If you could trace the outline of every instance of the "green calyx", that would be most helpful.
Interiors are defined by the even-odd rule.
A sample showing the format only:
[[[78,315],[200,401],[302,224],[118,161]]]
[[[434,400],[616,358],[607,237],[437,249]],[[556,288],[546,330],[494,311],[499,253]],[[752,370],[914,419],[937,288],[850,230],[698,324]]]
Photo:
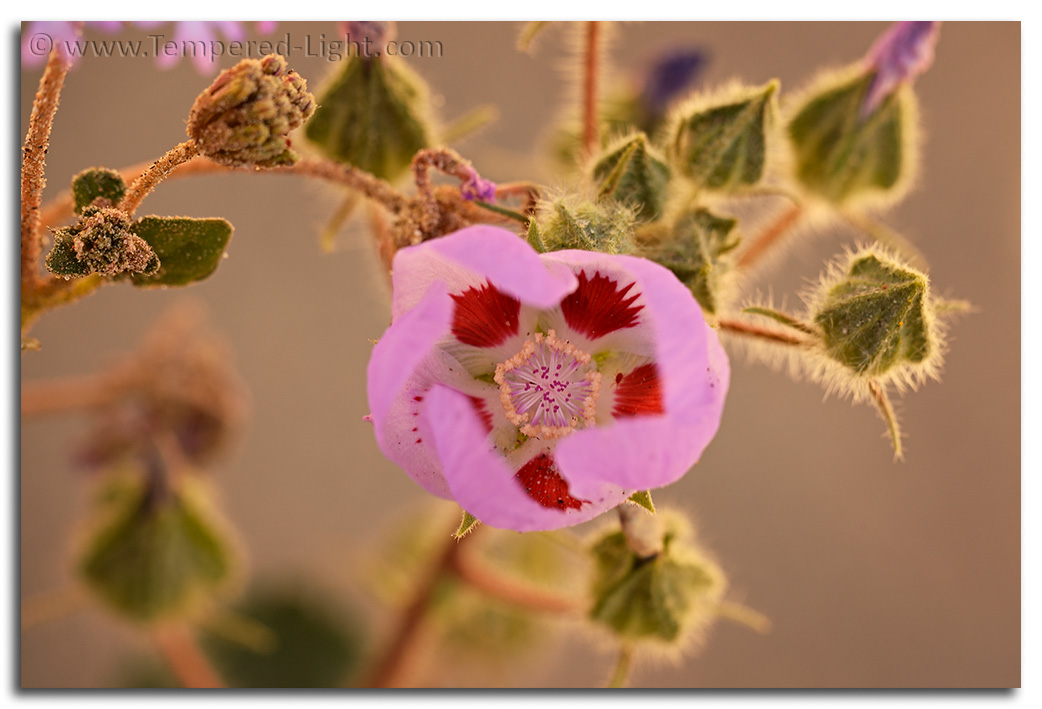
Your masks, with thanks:
[[[730,256],[741,240],[734,230],[738,220],[718,217],[705,208],[697,208],[682,213],[670,222],[657,225],[643,234],[640,254],[667,267],[687,286],[706,312],[715,313],[720,306],[727,276],[733,271],[733,265]]]
[[[901,365],[922,365],[928,361],[937,348],[931,326],[928,296],[928,280],[924,274],[871,253],[866,253],[853,257],[844,276],[822,285],[823,291],[812,317],[823,333],[823,343],[827,355],[858,375],[877,377]]]
[[[98,523],[88,536],[78,562],[78,571],[94,595],[111,609],[129,620],[146,623],[192,616],[204,609],[206,604],[231,578],[233,566],[232,546],[225,535],[221,521],[210,507],[201,483],[182,476],[175,488],[144,476],[119,474],[110,480],[103,494]]]
[[[774,98],[779,86],[775,80],[758,89],[740,91],[733,97],[717,101],[710,105],[679,109],[670,133],[669,156],[674,167],[702,189],[727,192],[756,185],[765,174],[776,111]]]
[[[348,163],[384,179],[393,180],[405,172],[418,151],[431,145],[431,130],[427,116],[430,101],[425,83],[402,62],[390,57],[371,58],[354,56],[342,61],[339,72],[321,93],[318,108],[305,129],[305,135],[326,157],[339,162]]]
[[[590,616],[593,621],[608,628],[621,639],[628,641],[643,641],[671,644],[683,642],[692,632],[712,622],[726,586],[726,581],[720,569],[686,538],[684,527],[678,518],[666,515],[662,552],[650,558],[639,558],[629,547],[622,531],[609,533],[596,542],[592,549],[595,567]]]
[[[634,231],[635,217],[630,209],[613,201],[592,202],[578,202],[566,199],[561,199],[544,205],[540,210],[540,216],[530,225],[529,240],[538,251],[543,252],[570,249],[578,249],[613,254],[634,252]]]
[[[891,203],[903,194],[903,187],[909,182],[914,164],[915,145],[912,136],[914,121],[914,97],[906,90],[900,90],[889,96],[870,114],[862,116],[862,108],[874,75],[863,72],[839,82],[826,80],[820,89],[811,92],[786,126],[795,159],[795,176],[808,191],[838,206],[849,206],[859,201],[870,200],[876,203]]]
[[[669,165],[648,143],[646,136],[642,133],[638,133],[606,151],[604,155],[595,161],[591,174],[596,184],[598,199],[611,199],[636,209],[636,219],[641,222],[654,221],[662,215],[671,172]]]

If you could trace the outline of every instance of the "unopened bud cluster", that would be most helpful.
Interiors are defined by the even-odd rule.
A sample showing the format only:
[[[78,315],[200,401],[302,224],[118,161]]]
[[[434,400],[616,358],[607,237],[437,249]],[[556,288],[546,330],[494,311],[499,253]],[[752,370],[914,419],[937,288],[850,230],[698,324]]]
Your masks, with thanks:
[[[233,167],[253,166],[268,167],[292,164],[300,157],[291,147],[289,133],[303,124],[315,110],[315,99],[307,89],[306,81],[294,71],[288,69],[285,59],[278,55],[269,55],[260,60],[246,59],[221,73],[210,87],[198,97],[190,112],[187,133],[198,145],[202,153],[217,163]]]
[[[154,274],[160,267],[159,258],[148,243],[133,232],[130,219],[126,213],[118,209],[106,207],[87,207],[76,225],[55,230],[55,244],[46,261],[48,269],[57,275],[66,276],[81,276],[96,274],[110,277],[126,273]]]

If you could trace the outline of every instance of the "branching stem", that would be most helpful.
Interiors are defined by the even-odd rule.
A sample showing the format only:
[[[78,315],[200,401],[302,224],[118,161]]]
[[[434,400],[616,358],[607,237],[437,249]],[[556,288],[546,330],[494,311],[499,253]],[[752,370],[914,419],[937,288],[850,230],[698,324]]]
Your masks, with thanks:
[[[785,211],[755,238],[750,245],[741,255],[738,264],[739,268],[748,268],[761,259],[763,255],[780,241],[796,225],[803,213],[803,206],[796,204]]]

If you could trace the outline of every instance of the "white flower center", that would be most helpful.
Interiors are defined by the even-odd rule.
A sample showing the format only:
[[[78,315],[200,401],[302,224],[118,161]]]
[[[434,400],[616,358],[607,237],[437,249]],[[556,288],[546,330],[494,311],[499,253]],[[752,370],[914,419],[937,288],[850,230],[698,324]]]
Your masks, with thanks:
[[[517,354],[496,367],[494,378],[500,389],[500,398],[508,419],[525,435],[542,438],[559,438],[573,431],[581,420],[587,426],[594,424],[596,403],[600,391],[601,377],[589,354],[578,349],[570,343],[559,340],[553,329],[544,336],[541,332],[528,340]]]

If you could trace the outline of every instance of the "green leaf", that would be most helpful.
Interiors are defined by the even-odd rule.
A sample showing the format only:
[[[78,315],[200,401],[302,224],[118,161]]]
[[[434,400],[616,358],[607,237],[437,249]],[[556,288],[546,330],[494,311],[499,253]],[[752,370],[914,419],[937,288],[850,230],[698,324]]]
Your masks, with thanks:
[[[682,214],[671,223],[652,232],[659,240],[644,244],[641,254],[667,267],[690,289],[703,309],[710,313],[715,313],[720,305],[720,293],[725,277],[732,272],[732,264],[727,256],[740,244],[740,237],[733,232],[738,220],[717,216],[702,207]]]
[[[763,177],[767,158],[769,129],[775,113],[773,97],[780,86],[775,80],[762,87],[738,99],[702,109],[681,118],[672,137],[671,156],[674,165],[698,185],[707,189],[729,191],[754,185]]]
[[[196,219],[184,217],[164,217],[148,216],[134,223],[132,230],[152,247],[160,261],[160,267],[156,275],[132,274],[131,279],[135,286],[181,286],[204,279],[214,272],[224,255],[226,246],[232,235],[233,227],[227,220],[216,218]]]
[[[364,656],[364,635],[355,614],[347,614],[341,603],[314,591],[288,587],[261,589],[251,592],[247,598],[235,606],[235,613],[267,629],[274,638],[273,646],[265,648],[251,648],[222,635],[206,632],[202,637],[202,648],[212,659],[216,668],[231,686],[242,688],[339,688],[344,686],[358,670]]]
[[[74,200],[76,213],[81,214],[85,208],[91,205],[96,198],[101,197],[109,201],[113,207],[121,202],[127,186],[118,172],[105,168],[89,168],[76,175],[73,179],[71,188]]]
[[[637,209],[637,220],[643,222],[654,221],[660,217],[664,209],[666,194],[671,172],[667,163],[648,146],[646,137],[643,133],[639,133],[608,152],[596,162],[593,168],[593,178],[598,184],[598,199],[611,198]]]
[[[354,56],[342,62],[340,72],[319,96],[317,109],[305,127],[305,135],[325,156],[339,162],[348,163],[385,179],[393,180],[408,169],[415,153],[431,144],[429,122],[426,116],[429,104],[428,91],[422,79],[411,71],[404,63],[385,56],[377,59]]]
[[[135,476],[131,479],[120,477],[105,491],[102,513],[103,521],[90,536],[77,566],[88,587],[111,609],[132,621],[147,622],[192,616],[230,579],[233,563],[231,546],[224,536],[220,522],[196,482],[181,479],[179,489],[162,491]]]
[[[650,490],[636,492],[630,496],[629,500],[637,504],[653,514],[655,514],[655,507],[652,500]]]
[[[462,518],[459,527],[453,536],[457,540],[461,539],[474,529],[480,522],[479,520],[468,512],[464,510],[462,514]]]
[[[860,375],[876,376],[885,373],[897,364],[906,363],[918,364],[928,359],[933,349],[926,313],[928,286],[926,276],[914,270],[882,259],[869,253],[854,258],[845,277],[828,287],[813,315],[814,322],[823,330],[823,339],[828,355]]]
[[[788,133],[794,147],[796,175],[802,184],[811,191],[837,205],[846,205],[856,198],[889,196],[891,201],[899,195],[901,178],[911,170],[910,146],[906,145],[907,117],[901,90],[892,94],[868,117],[861,116],[861,108],[873,77],[869,72],[837,86],[827,84],[821,90],[813,92],[788,125]]]

